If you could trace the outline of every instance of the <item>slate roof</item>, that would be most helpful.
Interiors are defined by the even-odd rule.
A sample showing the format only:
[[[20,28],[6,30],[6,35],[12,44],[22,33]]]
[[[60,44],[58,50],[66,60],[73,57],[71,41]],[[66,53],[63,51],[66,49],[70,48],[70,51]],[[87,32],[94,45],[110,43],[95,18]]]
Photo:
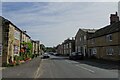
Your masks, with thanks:
[[[26,31],[23,31],[12,23],[12,22],[8,20],[1,16],[0,17],[0,25],[7,23],[10,23],[11,24],[20,31],[24,33],[24,34],[30,38],[32,38],[27,34],[24,32]]]
[[[118,22],[117,22],[111,25],[109,25],[98,30],[97,30],[91,38],[94,38],[106,35],[116,32],[119,32],[120,30],[120,21]]]
[[[82,31],[90,33],[94,33],[97,29],[81,29]]]

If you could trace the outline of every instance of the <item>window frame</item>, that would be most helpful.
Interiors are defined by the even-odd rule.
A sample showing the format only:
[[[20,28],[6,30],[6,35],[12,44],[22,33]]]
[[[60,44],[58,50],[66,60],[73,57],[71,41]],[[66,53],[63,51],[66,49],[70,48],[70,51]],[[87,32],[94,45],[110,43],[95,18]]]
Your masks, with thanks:
[[[112,38],[112,34],[108,34],[107,36],[106,34],[106,39],[107,43],[108,41],[112,41],[113,39]]]
[[[107,47],[106,51],[107,55],[113,55],[114,53],[114,49],[110,47]]]
[[[92,54],[95,55],[97,54],[97,48],[92,48]]]
[[[2,48],[2,43],[0,43],[1,50],[0,53],[1,51],[0,56],[2,56],[2,52],[3,46]]]

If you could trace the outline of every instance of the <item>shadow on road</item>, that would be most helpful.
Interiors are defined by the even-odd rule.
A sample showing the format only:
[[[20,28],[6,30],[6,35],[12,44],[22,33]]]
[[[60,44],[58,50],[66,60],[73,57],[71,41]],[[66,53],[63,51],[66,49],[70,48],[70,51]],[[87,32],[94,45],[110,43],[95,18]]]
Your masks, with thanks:
[[[50,58],[50,60],[62,60],[69,59],[67,57],[61,58],[53,57],[55,58]]]
[[[120,70],[120,63],[118,62],[110,61],[102,60],[90,59],[87,59],[83,60],[77,60],[77,62],[84,64],[90,65],[91,66],[105,69],[111,70],[115,69],[113,70]]]
[[[82,60],[75,60],[77,63],[73,63],[76,64],[81,64],[79,63],[84,64],[86,64],[91,66],[105,69],[111,70],[115,69],[113,70],[118,70],[119,69],[120,71],[120,63],[119,62],[111,61],[104,60],[94,59],[86,59]],[[53,57],[55,58],[50,58],[50,60],[65,60],[69,58],[67,57],[63,57],[59,58],[61,57],[57,58],[59,57]],[[70,61],[75,61],[74,60],[72,60]]]

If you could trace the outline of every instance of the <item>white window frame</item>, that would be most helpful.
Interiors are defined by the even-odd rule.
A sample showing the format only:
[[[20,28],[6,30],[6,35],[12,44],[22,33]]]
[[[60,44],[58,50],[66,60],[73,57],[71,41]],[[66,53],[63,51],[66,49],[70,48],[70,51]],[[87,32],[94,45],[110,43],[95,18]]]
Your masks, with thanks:
[[[106,35],[106,40],[108,41],[112,41],[112,34],[108,34],[110,35]]]
[[[97,54],[97,49],[95,48],[92,49],[92,54],[95,55]]]
[[[71,43],[69,43],[69,48],[71,48]]]
[[[119,49],[118,54],[119,56],[120,54],[120,45],[118,51]]]
[[[95,44],[95,39],[92,39],[91,42],[93,44]]]
[[[0,56],[2,56],[2,50],[3,46],[2,48],[2,43],[0,43],[1,49],[0,53],[1,52]]]
[[[87,39],[85,35],[84,38],[85,41]]]
[[[75,46],[75,50],[77,53],[78,46]]]
[[[110,47],[107,47],[106,51],[107,53],[107,55],[113,55],[114,53],[114,49]]]
[[[82,38],[80,36],[80,41],[82,41]]]
[[[18,51],[19,47],[15,45],[14,46],[14,55],[19,55],[19,49]]]
[[[78,52],[80,52],[80,46],[78,46]]]

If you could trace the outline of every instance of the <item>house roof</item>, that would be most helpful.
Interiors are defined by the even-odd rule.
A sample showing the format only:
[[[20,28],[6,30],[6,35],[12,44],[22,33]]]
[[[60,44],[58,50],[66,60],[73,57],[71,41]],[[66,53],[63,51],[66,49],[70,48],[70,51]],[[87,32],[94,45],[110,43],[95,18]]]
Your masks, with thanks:
[[[94,32],[98,29],[82,29],[80,28],[76,34],[75,37],[79,34],[80,31],[84,31],[86,33],[96,33]]]
[[[120,21],[118,22],[117,22],[111,25],[109,25],[100,29],[95,32],[95,33],[91,38],[99,37],[102,36],[116,32],[120,31]]]
[[[84,32],[93,33],[97,30],[95,29],[80,29],[83,30]]]
[[[17,29],[23,33],[30,38],[31,38],[27,33],[26,35],[25,31],[23,31],[12,23],[12,22],[8,20],[1,16],[0,17],[0,22],[1,20],[0,25],[1,25],[5,23],[10,23],[11,24]]]

